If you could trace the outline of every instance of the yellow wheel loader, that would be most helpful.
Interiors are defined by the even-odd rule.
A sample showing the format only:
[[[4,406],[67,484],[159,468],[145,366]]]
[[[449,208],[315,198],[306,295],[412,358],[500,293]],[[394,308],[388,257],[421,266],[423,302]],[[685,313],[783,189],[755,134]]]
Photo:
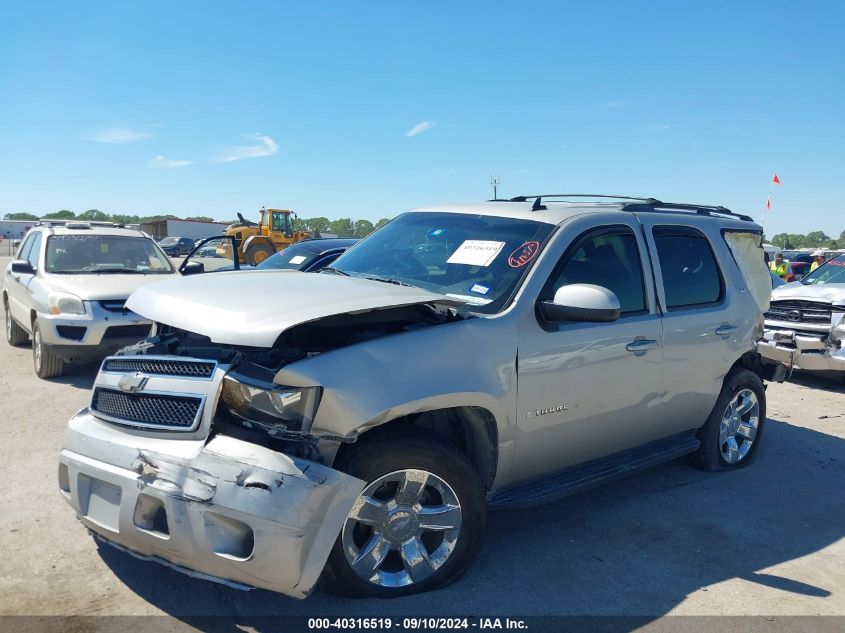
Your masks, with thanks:
[[[316,236],[306,231],[294,231],[292,221],[295,216],[291,210],[271,209],[262,208],[260,212],[260,222],[256,223],[245,219],[241,213],[237,213],[238,221],[227,228],[223,235],[235,238],[238,251],[239,261],[244,264],[255,265],[260,263],[273,254],[296,242]],[[219,255],[228,257],[229,253],[219,253]]]

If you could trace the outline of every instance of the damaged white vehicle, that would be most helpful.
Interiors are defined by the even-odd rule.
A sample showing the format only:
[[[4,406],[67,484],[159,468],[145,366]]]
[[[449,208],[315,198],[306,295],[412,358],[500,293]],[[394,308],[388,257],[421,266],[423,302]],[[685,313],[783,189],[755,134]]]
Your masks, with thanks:
[[[760,342],[759,349],[762,357],[779,362],[792,369],[827,372],[845,372],[845,255],[840,255],[829,260],[799,281],[784,285],[773,290],[771,305],[765,316],[764,340]]]
[[[717,207],[669,204],[650,199],[548,200],[551,196],[422,209],[403,214],[352,248],[319,274],[272,270],[198,275],[143,288],[132,295],[127,306],[155,323],[150,339],[104,361],[87,407],[70,420],[60,460],[59,487],[83,524],[103,541],[194,575],[243,587],[262,587],[302,599],[320,578],[329,590],[353,596],[394,596],[435,588],[457,578],[471,563],[482,542],[487,507],[516,508],[560,498],[622,474],[681,456],[708,470],[739,468],[754,459],[765,418],[764,382],[778,365],[764,366],[755,350],[772,284],[760,248],[761,229],[748,218]]]

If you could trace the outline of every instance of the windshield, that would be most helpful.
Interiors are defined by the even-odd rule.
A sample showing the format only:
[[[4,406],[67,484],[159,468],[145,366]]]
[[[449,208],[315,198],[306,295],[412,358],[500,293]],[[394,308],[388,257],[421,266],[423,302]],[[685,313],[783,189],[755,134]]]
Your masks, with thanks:
[[[174,245],[178,243],[179,239],[178,237],[167,237],[163,239],[158,243],[162,246],[167,246]]]
[[[276,253],[256,266],[257,269],[280,269],[301,270],[308,266],[319,254],[306,247],[295,244],[286,248],[282,251]]]
[[[50,273],[67,274],[120,273],[131,274],[168,274],[173,272],[173,268],[166,256],[158,250],[154,242],[148,238],[98,235],[55,235],[48,238],[46,250],[46,271]]]
[[[823,264],[814,271],[805,276],[800,282],[806,285],[821,285],[830,283],[845,284],[845,255],[840,255]]]
[[[463,299],[474,305],[475,311],[493,313],[503,309],[553,230],[553,225],[530,220],[441,212],[413,212],[401,215],[342,255],[327,272],[333,272],[416,286],[430,291]]]

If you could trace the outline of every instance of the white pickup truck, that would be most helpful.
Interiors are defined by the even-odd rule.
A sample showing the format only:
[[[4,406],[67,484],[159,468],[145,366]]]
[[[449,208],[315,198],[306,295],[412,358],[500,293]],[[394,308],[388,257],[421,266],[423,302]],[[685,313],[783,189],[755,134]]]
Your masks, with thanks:
[[[812,371],[833,371],[845,373],[845,255],[840,255],[828,261],[801,280],[773,289],[770,307],[765,316],[764,336],[758,347],[761,356],[781,363],[791,368]]]

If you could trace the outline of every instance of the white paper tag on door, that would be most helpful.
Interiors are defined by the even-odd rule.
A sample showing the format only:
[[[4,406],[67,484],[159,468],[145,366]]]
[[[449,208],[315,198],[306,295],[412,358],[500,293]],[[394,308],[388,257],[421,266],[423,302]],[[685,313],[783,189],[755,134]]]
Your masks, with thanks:
[[[474,240],[466,240],[459,246],[451,256],[447,259],[447,263],[454,264],[462,264],[487,267],[489,266],[505,245],[505,242],[496,241]]]

